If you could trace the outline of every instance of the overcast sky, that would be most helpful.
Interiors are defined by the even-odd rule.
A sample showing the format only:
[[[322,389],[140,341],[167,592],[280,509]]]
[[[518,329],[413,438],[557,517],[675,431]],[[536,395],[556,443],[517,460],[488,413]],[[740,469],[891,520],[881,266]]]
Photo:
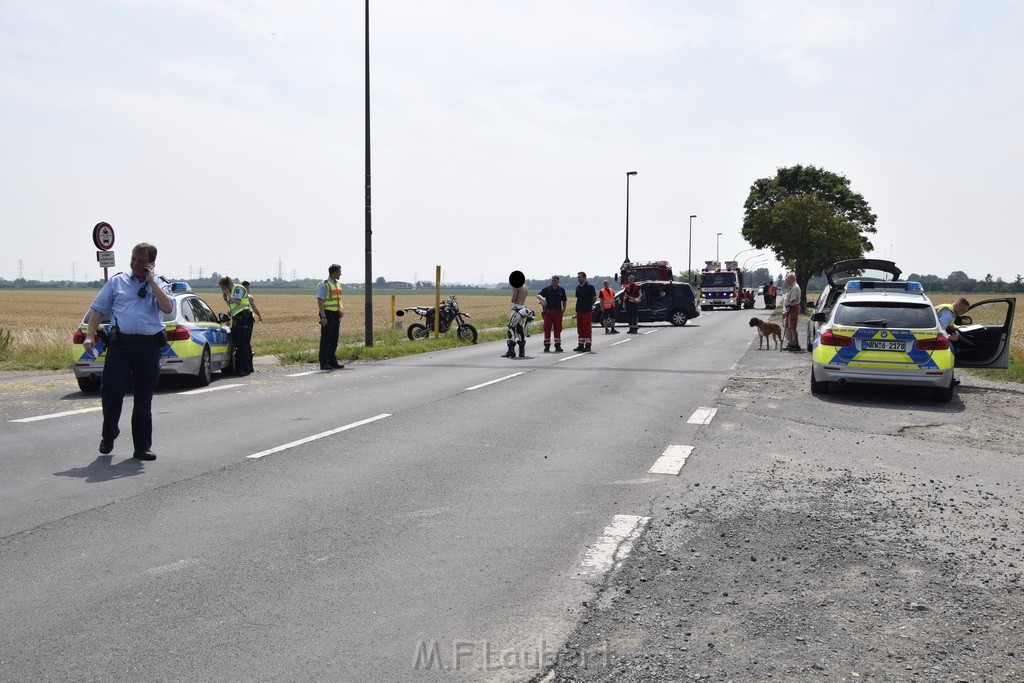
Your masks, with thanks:
[[[1012,278],[1021,271],[1021,183],[1024,178],[1024,4],[1019,0],[922,1],[536,0],[371,0],[373,275],[393,280],[429,279],[440,264],[445,282],[503,282],[515,268],[532,278],[577,271],[613,273],[625,257],[626,171],[639,172],[629,182],[629,256],[634,260],[668,259],[677,272],[687,267],[689,216],[693,219],[692,262],[731,257],[749,247],[740,237],[744,202],[752,182],[793,164],[815,165],[846,176],[878,215],[873,256],[892,259],[908,272]],[[0,164],[4,217],[0,278],[100,278],[90,234],[99,220],[113,224],[118,271],[126,268],[131,245],[147,240],[159,246],[159,271],[179,277],[216,271],[247,279],[324,276],[331,261],[341,263],[346,282],[364,279],[364,14],[361,0],[0,0]]]

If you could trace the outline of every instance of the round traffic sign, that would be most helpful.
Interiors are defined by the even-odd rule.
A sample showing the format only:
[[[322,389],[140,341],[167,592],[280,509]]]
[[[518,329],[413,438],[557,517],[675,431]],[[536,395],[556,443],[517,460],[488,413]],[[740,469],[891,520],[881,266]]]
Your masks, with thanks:
[[[101,250],[106,251],[112,248],[114,244],[115,238],[114,230],[110,224],[105,222],[100,222],[93,228],[93,240],[96,247]]]

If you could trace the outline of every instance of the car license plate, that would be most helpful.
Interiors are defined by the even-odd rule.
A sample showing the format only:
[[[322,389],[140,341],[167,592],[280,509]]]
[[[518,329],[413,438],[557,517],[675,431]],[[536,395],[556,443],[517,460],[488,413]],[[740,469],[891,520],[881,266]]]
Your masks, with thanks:
[[[906,348],[906,341],[873,340],[866,340],[862,342],[862,350],[875,350],[890,351],[905,352]]]

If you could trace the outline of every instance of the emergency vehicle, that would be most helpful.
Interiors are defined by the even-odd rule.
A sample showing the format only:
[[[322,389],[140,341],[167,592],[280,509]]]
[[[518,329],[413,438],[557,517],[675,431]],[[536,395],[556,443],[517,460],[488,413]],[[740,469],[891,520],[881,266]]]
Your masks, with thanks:
[[[224,323],[226,313],[219,317],[200,297],[192,293],[190,285],[185,282],[175,282],[170,284],[169,293],[173,306],[171,312],[162,315],[168,342],[163,348],[160,363],[161,375],[188,375],[199,386],[207,386],[211,381],[213,371],[229,373],[232,369],[233,348],[230,327]],[[106,353],[107,337],[112,322],[106,317],[101,319],[94,354],[87,353],[83,345],[92,309],[86,311],[80,327],[73,333],[73,371],[81,390],[85,392],[99,392]]]
[[[987,300],[979,302],[960,318],[959,341],[953,343],[940,326],[933,305],[919,282],[850,280],[830,311],[812,313],[812,318],[821,324],[820,334],[812,345],[811,391],[815,394],[827,393],[833,384],[845,385],[854,383],[917,386],[931,389],[935,400],[947,402],[952,398],[954,367],[1008,368],[1009,362],[1009,345],[1015,302],[1013,298]]]
[[[630,275],[634,276],[636,282],[649,281],[674,281],[671,265],[667,261],[640,262],[624,262],[621,267],[620,272],[620,281],[624,284],[627,282]]]
[[[743,273],[737,261],[726,261],[723,265],[715,261],[705,261],[705,267],[701,269],[700,302],[701,310],[707,310],[718,307],[726,307],[740,310],[743,305]]]

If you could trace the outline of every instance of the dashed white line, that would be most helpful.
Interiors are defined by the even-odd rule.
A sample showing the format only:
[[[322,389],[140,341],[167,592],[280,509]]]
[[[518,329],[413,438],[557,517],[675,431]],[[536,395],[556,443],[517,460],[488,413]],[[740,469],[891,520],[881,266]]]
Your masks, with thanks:
[[[26,423],[62,417],[86,413],[99,411],[103,408],[99,407],[91,407],[93,408],[88,408],[62,412],[39,416],[10,420],[10,422],[17,423]]]
[[[658,331],[657,329],[653,329],[643,333],[644,335],[648,335],[654,333]]]
[[[613,346],[626,343],[632,341],[632,338],[627,338],[617,342],[615,342],[609,346]]]
[[[555,361],[559,363],[568,361],[577,358],[582,357],[586,353],[577,353],[568,356],[557,361]]]
[[[717,412],[717,408],[700,407],[692,414],[688,420],[688,424],[702,424],[706,425],[710,423]]]
[[[615,515],[612,523],[605,528],[602,535],[595,544],[589,547],[581,564],[581,574],[588,577],[597,578],[602,576],[622,563],[628,555],[634,543],[651,518],[632,515]]]
[[[694,449],[694,446],[678,445],[671,445],[665,450],[663,454],[654,464],[650,469],[648,473],[659,474],[663,474],[675,476],[679,474],[687,459]]]
[[[193,395],[228,389],[245,386],[244,384],[235,384],[219,385],[181,392],[181,395]]]
[[[524,374],[524,372],[519,372],[506,376],[493,380],[480,384],[465,389],[465,391],[471,391],[487,386]]]
[[[377,421],[390,416],[392,414],[381,414],[376,416],[349,424],[329,431],[314,435],[286,444],[254,454],[246,456],[249,459],[257,459],[317,440],[360,426]]]

